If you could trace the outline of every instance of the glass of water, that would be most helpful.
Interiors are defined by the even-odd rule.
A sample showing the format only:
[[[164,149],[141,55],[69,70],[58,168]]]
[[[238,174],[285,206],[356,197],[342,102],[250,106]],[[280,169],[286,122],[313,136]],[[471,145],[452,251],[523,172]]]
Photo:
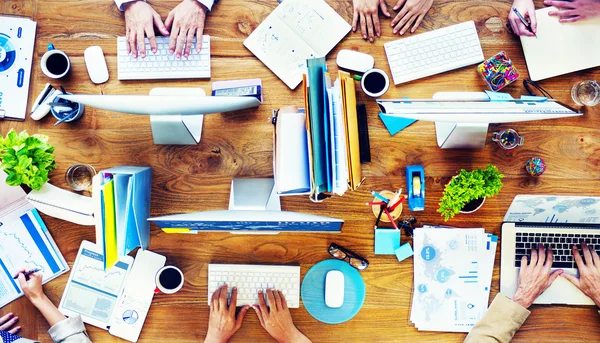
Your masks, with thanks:
[[[587,80],[579,82],[572,87],[571,93],[573,101],[578,105],[583,106],[594,106],[600,103],[600,85],[596,81],[592,80]]]
[[[65,181],[69,187],[75,191],[81,191],[89,189],[92,184],[92,178],[96,175],[96,171],[91,165],[85,164],[77,164],[70,167],[67,171],[65,175]]]

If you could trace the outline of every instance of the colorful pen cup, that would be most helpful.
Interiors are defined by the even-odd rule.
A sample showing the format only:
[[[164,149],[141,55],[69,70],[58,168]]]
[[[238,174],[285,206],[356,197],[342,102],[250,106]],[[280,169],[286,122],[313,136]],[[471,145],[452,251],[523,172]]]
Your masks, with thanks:
[[[398,220],[402,212],[403,204],[404,203],[400,203],[390,214],[394,220]],[[395,195],[395,193],[391,191],[385,190],[378,193],[387,199],[392,199]],[[379,214],[381,207],[380,205],[372,205],[372,210],[375,217],[377,218]],[[383,213],[380,220],[382,222],[390,222],[389,218]],[[372,202],[376,202],[381,201],[375,197]],[[403,198],[401,196],[398,201],[399,201]]]

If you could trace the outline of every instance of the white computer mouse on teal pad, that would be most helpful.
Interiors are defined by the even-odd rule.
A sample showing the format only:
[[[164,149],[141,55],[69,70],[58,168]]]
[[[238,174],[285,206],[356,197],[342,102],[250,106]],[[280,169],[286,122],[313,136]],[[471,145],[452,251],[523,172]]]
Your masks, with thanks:
[[[331,270],[326,274],[325,287],[325,303],[327,307],[334,308],[339,308],[343,305],[344,299],[344,274],[339,270]]]
[[[366,289],[364,281],[358,270],[351,266],[348,262],[335,259],[327,259],[316,264],[309,269],[304,276],[301,287],[301,298],[304,307],[310,315],[319,321],[328,324],[338,324],[346,322],[355,316],[360,310],[364,303],[366,295]],[[334,296],[343,296],[343,299],[337,298],[338,300],[330,298],[326,300],[326,292],[327,280],[329,272],[334,272],[329,275],[330,285],[329,294],[333,295],[332,290],[339,289]],[[342,288],[340,274],[336,272],[340,272],[343,276],[343,286]],[[330,307],[330,305],[337,306],[341,301],[341,306],[337,307]]]

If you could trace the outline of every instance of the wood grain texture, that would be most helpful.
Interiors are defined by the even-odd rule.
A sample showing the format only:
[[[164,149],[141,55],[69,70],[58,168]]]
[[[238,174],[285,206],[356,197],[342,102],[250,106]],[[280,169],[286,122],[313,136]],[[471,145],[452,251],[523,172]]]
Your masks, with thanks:
[[[426,211],[417,214],[420,223],[439,223],[443,220],[435,211],[445,183],[462,168],[469,169],[493,163],[506,175],[500,196],[488,200],[481,210],[470,216],[459,215],[449,223],[461,227],[483,227],[500,236],[500,223],[515,194],[600,195],[599,179],[600,147],[598,108],[585,108],[583,117],[509,125],[525,136],[525,146],[507,153],[489,141],[485,149],[477,151],[442,151],[436,146],[433,123],[417,123],[391,137],[378,117],[375,103],[361,93],[358,100],[367,103],[372,162],[363,165],[364,185],[357,191],[315,205],[303,196],[282,198],[283,209],[343,218],[345,222],[342,234],[281,234],[277,236],[234,236],[227,234],[167,235],[153,225],[150,249],[168,256],[168,263],[179,266],[185,272],[186,284],[180,292],[172,296],[158,295],[155,299],[141,337],[140,342],[195,342],[203,340],[207,327],[207,263],[299,263],[303,274],[314,264],[328,257],[325,249],[332,240],[367,257],[372,263],[362,274],[368,291],[365,304],[357,316],[347,323],[331,326],[316,321],[303,308],[291,310],[297,326],[316,342],[461,342],[465,334],[418,332],[409,322],[412,287],[412,259],[399,264],[393,256],[374,256],[372,227],[374,220],[369,208],[363,205],[370,197],[368,190],[396,189],[405,185],[405,165],[421,164],[425,167],[427,196]],[[40,71],[39,61],[50,41],[70,55],[73,66],[69,77],[59,83],[75,93],[110,94],[146,94],[154,87],[200,87],[209,92],[211,81],[258,77],[263,79],[265,102],[259,109],[206,117],[201,145],[195,146],[153,146],[148,117],[131,116],[88,108],[79,122],[54,127],[51,115],[37,123],[29,119],[24,122],[0,121],[0,132],[5,133],[11,128],[50,135],[50,143],[56,146],[57,168],[51,175],[52,183],[65,188],[63,174],[72,163],[91,163],[98,171],[118,165],[143,165],[153,167],[152,215],[227,208],[231,177],[272,177],[272,126],[268,120],[271,110],[287,105],[303,105],[302,92],[290,90],[241,44],[278,3],[273,0],[222,0],[208,18],[205,32],[211,36],[213,79],[204,80],[119,82],[116,76],[116,37],[125,34],[122,15],[110,0],[5,0],[0,3],[0,13],[32,16],[38,23],[38,28],[30,97],[30,104],[48,80]],[[461,0],[436,0],[417,33],[423,32],[474,19],[486,57],[505,49],[525,79],[527,70],[518,38],[509,35],[503,24],[510,8],[511,1]],[[592,307],[533,306],[531,316],[515,337],[516,342],[546,341],[577,342],[600,340],[600,317]],[[486,85],[472,66],[391,88],[386,97],[431,97],[436,91],[481,91]],[[383,36],[371,45],[352,32],[329,54],[328,65],[333,72],[337,70],[334,59],[339,49],[353,49],[374,55],[376,66],[390,72],[382,44],[399,38],[392,35],[388,19],[383,19]],[[82,239],[94,240],[93,229],[42,216],[66,258],[72,264]],[[12,311],[20,315],[24,336],[50,342],[45,321],[24,298],[0,310],[2,314]],[[89,81],[83,59],[83,50],[91,45],[100,45],[105,52],[111,79],[104,85],[94,85]],[[545,80],[541,84],[556,98],[571,105],[570,88],[578,80],[599,78],[600,72],[598,68]],[[250,310],[240,331],[232,338],[231,342],[272,342]],[[524,172],[523,164],[531,156],[541,156],[549,168],[541,178],[533,179]],[[68,277],[64,275],[44,287],[52,300],[58,304]],[[351,21],[352,5],[350,0],[327,0],[347,21]],[[94,342],[116,342],[121,340],[88,325],[89,333]],[[178,0],[150,1],[164,19]],[[492,299],[499,290],[499,255],[498,251],[492,285]],[[520,81],[505,90],[516,96],[525,92]]]

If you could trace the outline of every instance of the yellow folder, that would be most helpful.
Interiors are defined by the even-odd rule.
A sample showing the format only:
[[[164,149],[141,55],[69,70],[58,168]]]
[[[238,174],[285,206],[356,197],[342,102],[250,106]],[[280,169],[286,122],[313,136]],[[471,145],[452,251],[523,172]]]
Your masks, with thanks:
[[[119,258],[118,253],[117,240],[116,217],[114,190],[114,180],[111,180],[103,185],[104,215],[104,242],[105,270],[109,269],[116,264]]]
[[[351,190],[356,190],[359,186],[362,180],[362,172],[360,160],[360,153],[358,127],[357,113],[356,94],[355,84],[353,79],[349,73],[340,71],[339,75],[341,83],[342,103],[343,115],[345,123],[347,153],[348,159],[348,181]]]

